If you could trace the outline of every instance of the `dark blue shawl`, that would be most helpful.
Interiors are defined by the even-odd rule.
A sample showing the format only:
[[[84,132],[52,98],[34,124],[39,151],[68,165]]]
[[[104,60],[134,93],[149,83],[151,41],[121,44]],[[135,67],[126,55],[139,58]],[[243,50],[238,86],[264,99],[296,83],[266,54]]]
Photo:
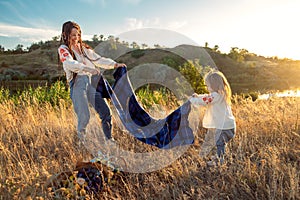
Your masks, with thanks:
[[[164,119],[155,119],[146,112],[137,101],[128,76],[126,67],[121,67],[116,69],[113,75],[115,80],[115,81],[112,87],[106,79],[100,79],[97,87],[97,91],[101,92],[103,96],[110,98],[125,128],[137,139],[147,144],[155,146],[159,148],[169,149],[181,145],[189,145],[194,143],[194,137],[193,132],[189,125],[188,117],[191,110],[191,104],[188,100],[185,103],[170,114]]]

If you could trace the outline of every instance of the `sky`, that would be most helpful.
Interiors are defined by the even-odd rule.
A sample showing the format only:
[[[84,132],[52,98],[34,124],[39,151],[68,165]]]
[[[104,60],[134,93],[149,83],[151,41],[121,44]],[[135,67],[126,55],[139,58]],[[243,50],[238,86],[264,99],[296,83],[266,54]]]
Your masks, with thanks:
[[[220,52],[228,53],[232,47],[249,50],[249,52],[268,57],[275,56],[282,58],[288,58],[300,61],[300,31],[299,27],[300,11],[300,0],[294,0],[62,0],[0,0],[0,45],[6,49],[14,49],[19,43],[26,47],[36,42],[49,40],[61,34],[61,27],[63,23],[70,20],[78,23],[82,28],[83,39],[91,39],[93,35],[117,36],[125,32],[147,28],[169,30],[185,36],[200,46],[204,46],[206,41],[211,48],[218,44]]]

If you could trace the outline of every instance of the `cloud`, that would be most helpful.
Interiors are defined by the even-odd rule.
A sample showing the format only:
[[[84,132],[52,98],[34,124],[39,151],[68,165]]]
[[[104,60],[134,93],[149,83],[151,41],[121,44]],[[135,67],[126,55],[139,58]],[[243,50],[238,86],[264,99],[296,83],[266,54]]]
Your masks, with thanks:
[[[13,37],[18,38],[22,41],[27,42],[35,42],[43,40],[48,40],[53,38],[51,37],[58,36],[60,33],[60,31],[49,29],[34,28],[30,28],[18,26],[11,25],[5,24],[0,24],[0,36],[9,37]]]
[[[147,44],[151,46],[158,44],[168,47],[173,47],[182,44],[187,44],[196,45],[196,43],[191,39],[180,33],[178,30],[183,28],[187,25],[188,21],[175,21],[177,20],[169,21],[162,21],[159,17],[155,17],[150,19],[126,18],[124,24],[120,30],[125,31],[116,35],[120,38],[120,39],[129,43],[133,42],[137,42],[139,44]]]
[[[126,29],[130,30],[134,29],[138,29],[144,27],[145,22],[144,22],[141,20],[139,20],[135,18],[129,18],[125,19],[125,27],[127,27]]]
[[[130,30],[144,28],[158,28],[174,30],[175,31],[187,25],[187,21],[175,21],[163,22],[160,18],[156,17],[155,18],[149,19],[144,19],[130,18],[126,18],[125,21],[125,25],[124,25],[126,30]]]
[[[173,30],[177,30],[185,26],[186,24],[187,26],[187,21],[171,21],[173,22],[169,22],[167,26],[169,29]]]

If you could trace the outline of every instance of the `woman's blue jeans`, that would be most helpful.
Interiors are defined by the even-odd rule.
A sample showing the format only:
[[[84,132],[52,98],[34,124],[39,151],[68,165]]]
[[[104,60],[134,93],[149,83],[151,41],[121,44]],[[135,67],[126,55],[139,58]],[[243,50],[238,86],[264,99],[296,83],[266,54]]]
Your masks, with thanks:
[[[77,75],[75,79],[70,82],[70,93],[73,104],[74,109],[77,116],[78,122],[77,128],[78,134],[84,134],[90,118],[89,103],[95,109],[99,116],[102,122],[102,128],[105,135],[107,139],[111,139],[112,123],[111,111],[105,99],[100,95],[102,94],[96,91],[96,87],[91,84],[91,78],[86,75]]]

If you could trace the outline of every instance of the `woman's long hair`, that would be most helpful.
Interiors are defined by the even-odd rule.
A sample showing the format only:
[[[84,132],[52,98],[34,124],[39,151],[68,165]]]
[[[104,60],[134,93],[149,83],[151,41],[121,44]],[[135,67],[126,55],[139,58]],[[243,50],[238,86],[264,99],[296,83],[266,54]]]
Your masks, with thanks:
[[[76,28],[78,31],[80,35],[79,41],[80,45],[80,50],[85,57],[91,61],[95,61],[99,59],[92,60],[94,59],[89,58],[86,54],[83,48],[90,49],[90,46],[83,42],[81,38],[81,29],[79,25],[76,22],[68,21],[64,23],[62,27],[62,32],[61,37],[60,44],[64,44],[65,45],[69,48],[71,54],[74,59],[74,54],[72,48],[72,47],[70,44],[70,35],[73,28]]]
[[[65,45],[69,48],[70,52],[74,58],[74,52],[73,54],[72,46],[70,44],[70,35],[73,28],[76,28],[78,31],[80,35],[79,41],[80,45],[80,48],[81,52],[85,52],[83,51],[83,47],[87,48],[91,48],[88,45],[83,42],[82,43],[81,34],[81,30],[80,26],[76,23],[71,21],[68,21],[64,23],[62,27],[62,31],[60,43]]]

